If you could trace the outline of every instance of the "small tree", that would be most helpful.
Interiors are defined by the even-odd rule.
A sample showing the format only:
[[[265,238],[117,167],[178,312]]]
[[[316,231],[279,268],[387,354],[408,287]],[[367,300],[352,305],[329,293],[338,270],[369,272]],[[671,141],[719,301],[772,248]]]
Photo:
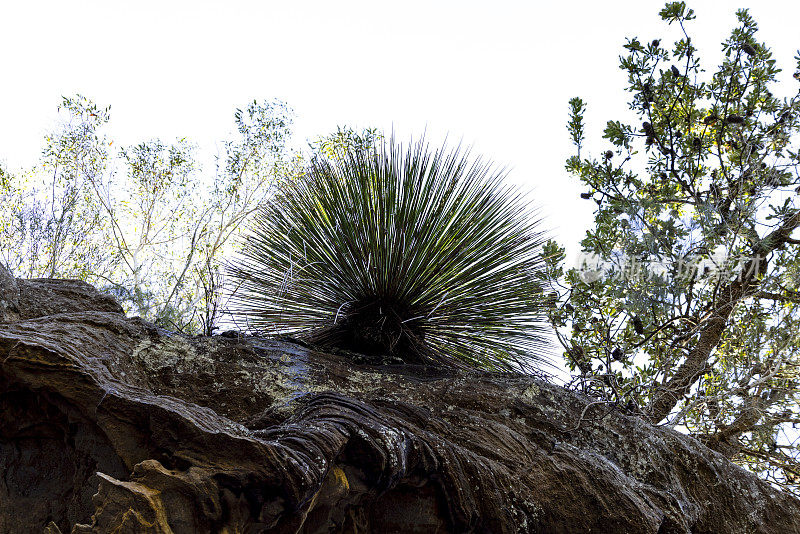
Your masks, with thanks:
[[[695,15],[683,2],[669,2],[659,15],[681,32],[673,46],[667,48],[660,39],[628,39],[620,67],[626,72],[635,122],[609,121],[603,137],[609,145],[598,158],[570,157],[566,168],[587,186],[581,197],[596,202],[595,224],[581,243],[585,267],[563,272],[563,249],[550,242],[547,253],[560,298],[550,313],[578,385],[595,395],[644,414],[653,422],[682,427],[724,454],[784,486],[797,488],[800,472],[797,425],[800,376],[800,191],[798,140],[800,94],[780,100],[771,91],[779,71],[767,46],[756,39],[758,27],[746,10],[737,11],[738,26],[723,44],[723,64],[707,77],[685,26]],[[572,99],[568,130],[579,150],[583,144],[583,100]]]
[[[232,237],[268,196],[274,183],[292,171],[296,159],[285,149],[291,126],[291,113],[283,102],[254,102],[234,114],[238,135],[224,144],[224,154],[214,176],[205,175],[195,162],[193,146],[183,139],[170,145],[156,139],[116,150],[101,130],[110,119],[110,108],[101,108],[83,96],[64,98],[60,107],[62,122],[47,138],[42,160],[34,170],[12,176],[4,171],[0,178],[2,225],[0,229],[0,255],[16,276],[77,278],[87,280],[115,294],[127,310],[169,328],[210,334],[222,311],[220,262]]]
[[[318,137],[309,143],[309,147],[311,150],[311,158],[317,157],[321,157],[329,159],[340,159],[347,156],[348,153],[354,151],[368,151],[375,150],[379,142],[383,139],[383,135],[375,128],[366,128],[360,131],[348,126],[337,126],[336,131],[328,135]]]
[[[62,121],[58,128],[47,135],[42,157],[37,167],[21,174],[4,173],[0,184],[2,228],[0,232],[3,262],[19,276],[42,277],[83,278],[107,269],[109,261],[103,251],[101,207],[92,193],[92,181],[107,171],[107,144],[99,131],[108,119],[108,109],[100,109],[82,96],[64,100],[60,107]]]
[[[196,306],[202,330],[207,336],[211,334],[229,296],[225,281],[222,256],[232,251],[230,246],[235,237],[240,235],[244,225],[267,200],[275,185],[290,180],[299,173],[301,158],[285,148],[290,137],[293,112],[285,103],[276,100],[271,102],[251,102],[245,109],[237,109],[234,115],[238,137],[225,143],[223,157],[218,160],[217,169],[206,210],[207,218],[204,229],[202,246],[197,247],[198,261],[193,268],[199,296]]]

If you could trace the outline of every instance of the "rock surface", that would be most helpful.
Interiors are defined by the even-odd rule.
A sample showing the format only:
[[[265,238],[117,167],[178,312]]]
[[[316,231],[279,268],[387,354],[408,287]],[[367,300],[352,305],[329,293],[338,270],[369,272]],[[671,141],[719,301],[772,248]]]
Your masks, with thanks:
[[[0,272],[0,533],[123,533],[267,532],[290,533],[596,532],[633,533],[800,533],[800,503],[691,439],[531,377],[427,370],[423,368],[357,365],[344,358],[283,341],[236,337],[190,338],[165,332],[136,318],[126,318],[117,303],[80,281],[16,280]]]

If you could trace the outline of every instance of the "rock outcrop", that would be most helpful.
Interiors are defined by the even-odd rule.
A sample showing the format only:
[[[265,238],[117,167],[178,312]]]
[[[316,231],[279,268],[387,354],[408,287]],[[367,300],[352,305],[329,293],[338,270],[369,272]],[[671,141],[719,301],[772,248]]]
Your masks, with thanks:
[[[695,441],[532,377],[443,371],[410,366],[371,366],[285,341],[235,337],[184,337],[124,315],[118,304],[80,281],[18,280],[0,272],[0,533],[125,533],[268,532],[291,533],[437,532],[800,533],[800,503]]]

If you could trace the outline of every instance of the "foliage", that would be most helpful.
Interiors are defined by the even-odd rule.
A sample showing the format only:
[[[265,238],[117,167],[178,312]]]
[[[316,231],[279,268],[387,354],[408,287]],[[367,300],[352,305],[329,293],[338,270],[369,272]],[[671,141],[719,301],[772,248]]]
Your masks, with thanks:
[[[0,258],[17,276],[75,278],[86,280],[113,293],[127,310],[161,325],[189,332],[201,331],[210,335],[223,309],[221,258],[232,238],[268,195],[274,182],[290,174],[296,162],[286,149],[291,123],[291,111],[281,102],[254,102],[234,113],[237,135],[225,143],[214,176],[204,174],[194,159],[194,147],[184,139],[170,145],[155,139],[117,150],[101,131],[110,119],[110,108],[101,108],[83,96],[64,98],[60,109],[63,122],[47,138],[39,166],[17,176],[4,172],[0,190],[3,225],[0,229]]]
[[[580,97],[575,97],[569,100],[570,110],[570,119],[567,125],[568,132],[573,143],[577,148],[577,157],[580,158],[580,151],[585,138],[585,126],[583,116],[586,109],[586,104]]]
[[[235,297],[241,311],[255,328],[274,328],[280,332],[305,335],[309,340],[382,356],[402,356],[407,361],[434,361],[454,365],[469,365],[497,370],[532,367],[541,344],[541,235],[520,192],[502,183],[503,175],[487,163],[472,160],[459,150],[431,149],[422,141],[406,148],[392,141],[380,143],[342,143],[332,152],[321,151],[308,165],[302,177],[286,186],[260,211],[231,272],[240,285]]]
[[[308,144],[313,155],[319,155],[326,158],[331,159],[342,157],[346,157],[347,153],[353,150],[372,150],[383,137],[381,133],[375,128],[366,128],[359,132],[353,128],[348,126],[337,126],[336,131],[326,136],[321,136]]]
[[[106,263],[102,250],[100,210],[92,195],[91,180],[105,171],[107,155],[105,151],[105,142],[97,132],[108,119],[108,110],[98,108],[82,97],[65,99],[59,109],[65,112],[66,118],[59,129],[47,135],[45,148],[38,168],[18,176],[7,171],[0,187],[2,198],[2,227],[0,231],[0,255],[7,266],[20,276],[62,276],[67,273],[74,277],[81,277],[103,268]],[[36,175],[45,176],[44,182],[37,183]]]
[[[547,249],[548,267],[560,297],[550,313],[578,385],[590,393],[647,415],[653,422],[682,427],[717,450],[782,485],[797,488],[800,472],[797,425],[800,370],[800,241],[795,233],[800,223],[798,132],[800,93],[780,100],[771,91],[779,71],[768,47],[757,40],[757,25],[745,9],[737,12],[738,26],[723,44],[723,63],[707,77],[685,26],[695,15],[683,2],[671,2],[661,12],[661,17],[681,33],[671,48],[658,40],[628,39],[620,66],[628,75],[631,112],[639,124],[609,120],[603,137],[610,145],[598,159],[569,158],[565,167],[588,188],[582,197],[596,201],[595,224],[581,243],[585,267],[563,271],[563,249],[551,242]],[[572,137],[583,111],[572,102],[569,132]]]

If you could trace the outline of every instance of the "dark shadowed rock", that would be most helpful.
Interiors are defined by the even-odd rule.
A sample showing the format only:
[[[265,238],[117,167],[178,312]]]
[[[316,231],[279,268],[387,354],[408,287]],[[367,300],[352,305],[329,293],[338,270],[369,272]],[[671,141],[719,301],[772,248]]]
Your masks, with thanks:
[[[0,323],[5,322],[12,322],[20,319],[18,310],[19,302],[19,289],[17,280],[0,264]]]
[[[520,532],[709,533],[800,532],[800,504],[687,436],[662,429],[531,377],[433,371],[424,368],[356,365],[341,356],[316,352],[290,342],[238,337],[189,338],[164,332],[140,320],[125,317],[117,304],[80,281],[16,280],[0,272],[0,487],[0,532],[124,533],[267,532],[291,533]]]
[[[16,279],[0,264],[0,324],[55,315],[62,313],[94,311],[102,312],[123,313],[123,309],[113,297],[100,293],[91,285],[79,280],[29,279]]]

